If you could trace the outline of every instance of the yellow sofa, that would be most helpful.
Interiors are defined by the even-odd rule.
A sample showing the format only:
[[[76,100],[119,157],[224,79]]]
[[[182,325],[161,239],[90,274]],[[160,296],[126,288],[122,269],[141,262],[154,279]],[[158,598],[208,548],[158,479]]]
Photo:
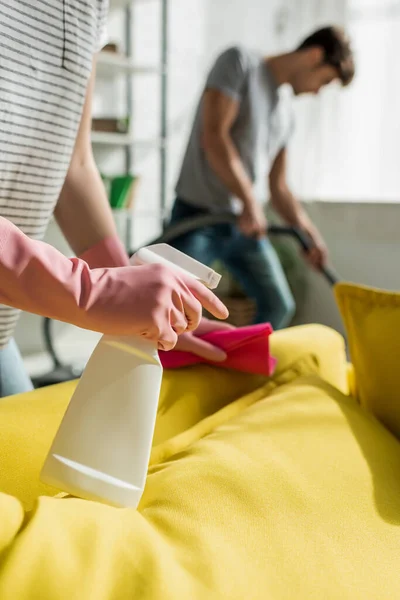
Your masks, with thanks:
[[[39,484],[39,470],[75,385],[61,385],[0,401],[0,600],[133,600],[214,600],[395,600],[400,597],[400,442],[348,393],[354,389],[354,378],[349,376],[343,340],[337,333],[321,326],[305,326],[273,334],[272,351],[278,359],[278,369],[270,380],[203,366],[165,374],[147,486],[138,511],[120,509],[68,497]]]

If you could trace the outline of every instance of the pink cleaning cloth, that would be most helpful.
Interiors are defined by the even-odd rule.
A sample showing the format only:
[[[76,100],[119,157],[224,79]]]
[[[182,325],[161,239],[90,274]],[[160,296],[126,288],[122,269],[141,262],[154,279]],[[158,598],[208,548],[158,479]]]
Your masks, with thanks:
[[[227,354],[227,359],[223,362],[216,363],[205,359],[189,352],[173,351],[159,353],[162,365],[166,369],[175,369],[196,364],[204,363],[228,369],[259,375],[271,376],[277,362],[270,354],[269,337],[273,331],[272,327],[269,323],[261,324],[228,330],[217,330],[200,337],[204,340],[224,350]]]

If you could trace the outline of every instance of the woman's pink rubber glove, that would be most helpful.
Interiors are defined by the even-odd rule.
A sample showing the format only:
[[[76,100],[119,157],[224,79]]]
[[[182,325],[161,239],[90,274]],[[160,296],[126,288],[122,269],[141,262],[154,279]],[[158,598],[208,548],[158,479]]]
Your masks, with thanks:
[[[90,270],[87,263],[77,258],[68,259],[48,244],[30,239],[9,221],[0,217],[0,302],[23,310],[74,324],[80,327],[112,335],[139,335],[157,343],[159,348],[169,350],[175,346],[178,334],[196,329],[200,322],[202,306],[218,318],[226,318],[229,313],[221,301],[207,288],[189,276],[182,275],[157,264],[132,267],[101,268]]]
[[[129,257],[120,239],[116,236],[110,236],[101,241],[87,250],[78,257],[85,261],[91,269],[97,268],[129,266]]]

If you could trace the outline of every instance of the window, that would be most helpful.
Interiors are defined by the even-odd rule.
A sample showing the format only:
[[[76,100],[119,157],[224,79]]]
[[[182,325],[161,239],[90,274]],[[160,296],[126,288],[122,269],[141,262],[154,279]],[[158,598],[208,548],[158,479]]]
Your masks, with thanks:
[[[348,5],[349,22],[348,27],[356,57],[357,75],[352,85],[347,89],[327,89],[317,98],[300,99],[298,110],[298,130],[293,146],[292,158],[294,182],[302,197],[310,199],[349,201],[377,201],[400,202],[400,0],[349,0]]]

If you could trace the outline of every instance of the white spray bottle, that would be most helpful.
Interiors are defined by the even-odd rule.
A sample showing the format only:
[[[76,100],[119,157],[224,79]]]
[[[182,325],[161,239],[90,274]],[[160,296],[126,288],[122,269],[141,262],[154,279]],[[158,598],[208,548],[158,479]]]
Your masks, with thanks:
[[[41,472],[41,481],[78,497],[105,502],[120,507],[137,507],[144,490],[153,438],[163,371],[155,344],[140,337],[114,337],[105,335],[96,346],[67,409]],[[132,265],[162,263],[191,275],[211,289],[216,289],[221,277],[214,271],[166,244],[157,244],[140,250],[133,256]]]

